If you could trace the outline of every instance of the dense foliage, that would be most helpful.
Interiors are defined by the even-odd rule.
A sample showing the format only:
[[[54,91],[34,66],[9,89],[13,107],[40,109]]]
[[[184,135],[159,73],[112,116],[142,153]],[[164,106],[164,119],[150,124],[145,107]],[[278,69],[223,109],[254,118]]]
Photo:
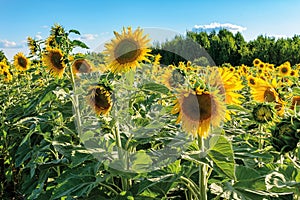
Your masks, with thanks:
[[[246,41],[241,33],[234,34],[226,29],[223,29],[218,32],[213,32],[209,33],[203,32],[198,33],[192,32],[187,32],[186,37],[178,36],[171,40],[158,45],[153,49],[155,53],[160,53],[162,56],[162,63],[167,64],[177,63],[180,61],[186,61],[188,60],[193,61],[202,57],[206,57],[204,51],[199,47],[195,47],[195,43],[191,42],[190,39],[197,42],[203,48],[207,51],[217,66],[221,65],[224,63],[229,63],[234,66],[237,66],[242,64],[251,65],[254,59],[258,58],[266,62],[278,65],[286,61],[290,61],[293,65],[299,63],[300,63],[300,36],[296,35],[291,38],[278,38],[260,35],[255,39],[248,42]],[[187,49],[194,49],[194,54],[182,57],[183,53]]]
[[[106,54],[91,53],[85,54],[72,52],[75,47],[88,48],[83,42],[70,39],[69,34],[81,34],[76,30],[65,30],[61,25],[54,25],[47,40],[35,40],[28,38],[30,53],[27,57],[20,53],[15,56],[13,64],[6,60],[1,61],[0,81],[0,199],[63,199],[144,199],[186,199],[190,200],[221,199],[264,200],[299,199],[300,195],[300,103],[299,66],[295,47],[286,48],[286,54],[271,57],[262,48],[270,43],[279,45],[281,40],[263,37],[247,44],[240,34],[233,35],[225,30],[208,35],[204,33],[197,34],[188,33],[189,37],[195,37],[202,47],[189,38],[176,37],[173,41],[164,43],[160,55],[156,55],[157,49],[150,53],[147,44],[147,37],[142,36],[142,30],[123,29],[121,33],[115,33],[116,38],[106,45]],[[203,45],[207,49],[212,58],[223,67],[205,66],[214,62],[203,49]],[[287,41],[297,41],[298,37],[282,40],[282,43],[293,46]],[[268,63],[269,59],[276,59],[276,65]],[[238,66],[227,64],[235,62],[236,57]],[[250,65],[241,65],[242,60]],[[291,57],[287,56],[289,51],[293,52]],[[177,52],[170,54],[168,49]],[[290,59],[294,63],[284,62]],[[169,62],[175,64],[165,66]],[[183,58],[187,61],[179,62]],[[260,51],[255,49],[261,46]]]

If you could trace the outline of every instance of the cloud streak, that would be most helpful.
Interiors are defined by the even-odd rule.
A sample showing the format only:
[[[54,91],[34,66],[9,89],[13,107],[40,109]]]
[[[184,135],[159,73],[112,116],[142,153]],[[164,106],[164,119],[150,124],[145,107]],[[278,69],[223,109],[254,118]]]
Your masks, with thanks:
[[[94,40],[99,36],[96,34],[85,34],[81,36],[80,39],[82,40],[86,40],[91,41],[89,40]]]
[[[0,40],[0,48],[14,49],[18,48],[22,48],[25,46],[22,44],[17,44],[16,42],[12,41],[4,40]]]
[[[229,23],[224,23],[224,24],[213,22],[215,23],[213,23],[206,25],[195,25],[192,30],[194,32],[209,32],[216,31],[216,32],[223,29],[226,29],[230,31],[235,34],[235,33],[239,32],[243,32],[244,31],[248,28],[237,25]]]

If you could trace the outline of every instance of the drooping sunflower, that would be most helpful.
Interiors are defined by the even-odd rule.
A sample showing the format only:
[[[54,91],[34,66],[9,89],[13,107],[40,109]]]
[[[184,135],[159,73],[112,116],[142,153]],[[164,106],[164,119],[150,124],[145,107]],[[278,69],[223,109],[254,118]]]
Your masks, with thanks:
[[[47,50],[43,55],[42,60],[44,64],[47,68],[47,70],[55,76],[59,77],[60,78],[62,77],[66,66],[65,63],[63,54],[61,50],[59,49],[57,49],[47,48]]]
[[[37,53],[38,49],[38,45],[37,43],[33,38],[29,37],[27,39],[27,44],[29,48],[30,52],[31,55],[35,55]]]
[[[285,64],[285,63],[279,66],[279,76],[283,77],[288,76],[290,75],[291,71],[291,66],[289,64]]]
[[[216,93],[213,92],[203,91],[196,89],[196,91],[193,90],[189,91],[181,91],[176,101],[171,114],[175,114],[179,113],[176,123],[182,122],[182,127],[186,132],[191,133],[195,136],[198,135],[205,138],[209,135],[210,126],[214,127],[219,126],[223,119],[225,115],[225,106],[224,102],[220,101]]]
[[[53,48],[58,47],[57,40],[56,42],[56,37],[53,35],[51,35],[46,39],[45,43],[46,47]]]
[[[75,61],[72,66],[72,70],[74,74],[81,73],[91,73],[93,71],[93,67],[92,66],[87,60],[83,59],[79,59],[75,60]]]
[[[252,113],[254,120],[259,123],[266,123],[272,121],[273,117],[274,117],[274,113],[270,105],[262,103],[261,103],[257,105],[256,105],[253,110]]]
[[[277,84],[276,79],[273,79],[271,83],[268,82],[259,78],[257,78],[256,81],[256,85],[252,86],[250,86],[252,96],[255,101],[263,103],[266,102],[270,102],[275,103],[275,109],[277,110],[277,114],[281,116],[284,114],[284,106],[285,102],[281,99],[277,91],[276,92]]]
[[[250,86],[252,95],[254,100],[255,100],[262,103],[265,102],[280,102],[279,95],[276,91],[276,83],[274,78],[273,80],[273,84],[271,84],[268,82],[259,78],[260,79],[256,79],[256,85]]]
[[[165,67],[164,72],[161,76],[158,81],[162,82],[164,85],[170,89],[174,89],[179,87],[184,84],[185,80],[185,74],[182,69],[177,68],[171,69],[173,68],[166,68]]]
[[[291,107],[290,107],[293,111],[295,107],[295,106],[299,106],[300,104],[300,96],[293,96],[292,99]]]
[[[25,56],[23,53],[20,52],[18,53],[14,56],[14,66],[20,71],[27,71],[25,70],[29,69],[30,64],[30,60],[26,57]]]
[[[111,93],[110,91],[101,85],[96,85],[98,86],[94,86],[89,89],[89,94],[87,97],[87,101],[88,103],[98,116],[99,115],[107,115],[111,109],[112,108]]]
[[[139,62],[144,61],[151,62],[147,57],[152,55],[148,53],[152,51],[148,48],[150,40],[147,35],[143,35],[143,30],[138,28],[133,33],[131,27],[127,27],[127,32],[124,27],[121,34],[114,32],[115,38],[110,41],[112,42],[105,44],[106,51],[105,49],[104,53],[106,56],[106,60],[109,64],[109,68],[110,68],[112,72],[116,73],[129,71],[130,69],[134,69],[139,66]]]

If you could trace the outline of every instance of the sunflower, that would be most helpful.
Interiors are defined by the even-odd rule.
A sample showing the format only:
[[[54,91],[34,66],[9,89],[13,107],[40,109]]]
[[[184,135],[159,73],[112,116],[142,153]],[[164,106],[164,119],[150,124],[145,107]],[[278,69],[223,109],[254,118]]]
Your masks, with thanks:
[[[290,76],[294,77],[298,77],[299,76],[298,71],[299,70],[294,69],[296,70],[291,70],[290,75]]]
[[[292,101],[291,109],[294,110],[295,106],[299,106],[300,104],[300,96],[293,96]]]
[[[205,91],[199,90],[197,89],[196,91],[192,90],[193,91],[187,91],[183,90],[179,93],[179,97],[175,102],[175,104],[172,110],[172,114],[176,114],[179,113],[176,123],[182,123],[183,130],[196,136],[197,134],[202,137],[207,137],[209,133],[210,126],[214,127],[219,126],[222,120],[225,115],[225,107],[224,103],[220,101],[216,94],[216,93]]]
[[[277,110],[277,114],[281,116],[284,114],[284,104],[285,104],[279,96],[278,92],[276,91],[277,85],[276,79],[273,79],[271,84],[268,82],[259,78],[257,79],[256,80],[256,85],[252,86],[250,86],[252,96],[255,101],[263,103],[266,102],[270,102],[275,103],[275,109]]]
[[[114,32],[115,38],[116,39],[112,39],[110,43],[105,44],[105,49],[104,54],[106,54],[106,59],[112,72],[116,73],[129,71],[130,69],[134,69],[139,66],[139,62],[144,61],[151,62],[147,57],[152,55],[148,53],[152,51],[148,48],[150,40],[147,35],[143,36],[143,31],[138,28],[133,33],[131,27],[127,27],[127,33],[124,27],[121,34]]]
[[[61,78],[64,72],[66,64],[65,66],[65,64],[62,51],[59,49],[57,49],[47,48],[47,50],[43,55],[42,60],[48,71],[50,71],[53,75],[58,77]]]
[[[20,52],[18,53],[14,56],[14,64],[16,68],[20,71],[25,71],[29,68],[30,64],[30,60],[28,58],[27,59],[23,53]]]
[[[161,76],[158,81],[159,81],[164,84],[167,88],[172,89],[173,89],[177,88],[185,83],[185,74],[181,69],[177,68],[172,69],[170,68],[164,68],[164,72]]]
[[[257,84],[257,78],[252,76],[253,75],[249,75],[247,78],[248,86],[251,86],[249,87],[254,86]]]
[[[258,67],[261,62],[262,64],[262,61],[260,59],[256,58],[255,60],[254,58],[253,65],[257,67]]]
[[[288,76],[291,72],[291,66],[289,64],[285,64],[285,63],[279,66],[279,76],[282,77]]]
[[[265,123],[273,120],[274,113],[270,105],[266,104],[258,104],[258,105],[254,107],[252,114],[255,121],[259,123]]]
[[[79,59],[75,61],[72,66],[72,70],[74,74],[81,73],[89,73],[93,71],[93,67],[92,66],[87,60],[83,59]]]
[[[276,91],[276,82],[274,78],[273,82],[272,80],[273,84],[271,84],[264,80],[260,79],[256,79],[256,85],[250,86],[252,95],[254,100],[255,100],[262,103],[265,102],[280,102],[279,95]]]
[[[38,45],[37,43],[33,38],[29,37],[27,39],[27,44],[29,48],[30,52],[31,55],[35,55],[37,53],[38,49]]]
[[[2,70],[2,72],[0,74],[3,74],[4,76],[4,81],[8,82],[12,80],[12,75],[8,69],[6,69]]]
[[[88,104],[92,107],[97,115],[107,115],[108,113],[111,109],[112,108],[111,93],[109,90],[104,87],[100,85],[96,85],[98,86],[94,86],[89,89],[89,94],[87,97]]]
[[[50,35],[46,40],[45,43],[46,47],[51,48],[53,48],[58,47],[57,40],[56,42],[56,37],[54,35]]]
[[[228,104],[233,104],[238,105],[242,103],[239,99],[240,98],[244,98],[243,95],[237,93],[237,91],[241,90],[244,86],[242,85],[242,81],[238,76],[233,73],[235,71],[233,70],[232,72],[230,67],[229,69],[223,68],[217,68],[219,69],[219,73],[221,77],[221,81],[222,87],[220,88],[224,88],[225,98],[225,103]]]
[[[9,67],[6,63],[5,61],[1,61],[0,64],[0,71],[2,71],[3,69],[3,71],[7,69],[9,69]]]

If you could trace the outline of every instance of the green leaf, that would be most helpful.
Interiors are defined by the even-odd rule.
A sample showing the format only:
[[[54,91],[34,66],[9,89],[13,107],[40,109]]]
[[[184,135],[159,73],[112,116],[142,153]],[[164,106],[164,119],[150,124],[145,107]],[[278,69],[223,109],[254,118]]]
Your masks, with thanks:
[[[223,136],[215,136],[210,139],[211,148],[208,151],[208,155],[213,161],[221,170],[222,172],[230,178],[235,180],[236,179],[235,174],[235,169],[234,156],[232,146],[230,142]]]
[[[80,35],[80,32],[78,30],[72,29],[68,31],[70,32],[68,33],[74,33],[78,35]]]
[[[73,40],[72,43],[72,45],[76,47],[76,46],[79,47],[87,49],[89,49],[89,47],[84,43],[78,40]]]
[[[253,180],[258,178],[261,177],[259,173],[255,170],[251,168],[243,166],[236,166],[236,170],[235,173],[237,181],[244,181]]]
[[[165,86],[160,84],[154,83],[150,82],[152,83],[147,83],[141,86],[141,89],[151,91],[158,92],[163,94],[167,94],[169,91],[169,89]]]

